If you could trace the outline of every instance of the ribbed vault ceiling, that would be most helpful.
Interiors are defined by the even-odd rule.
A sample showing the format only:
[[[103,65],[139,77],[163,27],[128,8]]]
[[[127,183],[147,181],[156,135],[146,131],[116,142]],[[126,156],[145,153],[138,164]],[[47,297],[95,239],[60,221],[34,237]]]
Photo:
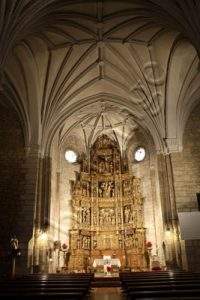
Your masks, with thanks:
[[[138,126],[133,120],[133,116],[129,113],[122,107],[106,102],[102,101],[98,101],[98,102],[80,110],[67,119],[67,121],[64,125],[60,131],[60,147],[66,147],[66,145],[73,148],[74,138],[71,139],[71,137],[76,137],[76,140],[80,142],[81,140],[84,147],[83,151],[88,152],[95,141],[99,135],[104,134],[108,135],[112,139],[116,141],[122,153],[126,152],[126,147],[128,142],[134,131]],[[75,149],[78,149],[77,145]]]
[[[71,131],[81,127],[86,139],[86,146],[103,130],[109,130],[121,141],[131,134],[136,124],[142,127],[153,136],[157,149],[175,151],[181,148],[182,135],[185,123],[191,110],[199,99],[199,75],[198,62],[200,28],[198,14],[200,5],[198,1],[159,1],[153,0],[111,1],[78,1],[2,0],[0,4],[1,11],[0,28],[0,67],[3,92],[13,104],[18,111],[24,125],[27,144],[41,144],[44,151],[47,151],[56,132],[60,133],[60,144]],[[107,108],[103,113],[102,107]]]

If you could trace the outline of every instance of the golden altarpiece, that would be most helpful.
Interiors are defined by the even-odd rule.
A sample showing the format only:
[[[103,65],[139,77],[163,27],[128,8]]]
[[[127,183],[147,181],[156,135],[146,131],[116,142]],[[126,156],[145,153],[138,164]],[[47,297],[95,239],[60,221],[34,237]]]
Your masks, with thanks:
[[[138,270],[144,268],[145,262],[144,256],[145,246],[145,229],[143,226],[143,199],[140,190],[140,180],[132,175],[129,171],[127,159],[121,157],[119,148],[116,142],[112,140],[106,135],[101,135],[93,145],[90,152],[89,159],[85,157],[81,160],[81,172],[76,174],[76,179],[72,184],[72,212],[73,218],[70,233],[70,241],[69,246],[71,254],[68,267],[70,271],[77,270],[87,270],[93,266],[94,259],[102,258],[105,254],[120,260],[122,268],[129,267]]]

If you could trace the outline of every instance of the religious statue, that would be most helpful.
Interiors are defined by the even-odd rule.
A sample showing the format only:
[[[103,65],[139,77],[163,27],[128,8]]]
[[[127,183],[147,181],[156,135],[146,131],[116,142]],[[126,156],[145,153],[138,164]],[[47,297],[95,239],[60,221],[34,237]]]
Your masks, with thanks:
[[[21,253],[19,247],[19,242],[17,238],[16,237],[12,237],[14,238],[11,238],[10,242],[11,252],[12,257],[16,257],[21,255]]]
[[[86,223],[89,224],[90,224],[90,209],[87,209]]]
[[[93,241],[93,248],[96,249],[97,247],[97,240],[95,238]]]
[[[87,194],[86,192],[87,196],[90,196],[90,183],[88,182],[86,182],[86,186]]]
[[[124,211],[124,219],[125,223],[128,223],[130,221],[131,211],[129,207],[127,206],[125,206]]]
[[[119,240],[119,248],[122,249],[124,248],[123,241],[121,240]]]
[[[108,197],[112,196],[111,195],[111,184],[112,183],[108,182],[106,184],[105,196]]]
[[[115,225],[115,210],[112,208],[102,208],[104,209],[100,209],[100,215],[99,219],[100,221],[100,225]]]
[[[100,187],[98,191],[99,193],[99,197],[103,197],[103,191]]]
[[[85,223],[89,225],[90,223],[90,209],[88,208],[83,208],[82,213],[82,223]]]
[[[101,174],[105,172],[105,164],[102,160],[99,164],[99,173],[101,173]]]
[[[107,191],[107,183],[106,182],[102,182],[100,183],[99,192],[99,197],[103,197],[101,198],[106,197],[108,196],[106,196],[108,192]]]
[[[127,248],[131,248],[133,245],[133,240],[131,235],[130,235],[126,237],[125,244]]]
[[[83,208],[82,213],[82,223],[86,223],[86,216],[87,212],[85,208]]]
[[[110,182],[111,191],[110,192],[110,196],[113,197],[115,196],[115,191],[114,182]]]
[[[82,196],[87,196],[87,188],[84,183],[82,186]]]
[[[130,194],[130,182],[128,181],[124,181],[123,184],[123,188],[124,196],[129,196]]]
[[[95,212],[93,212],[93,225],[97,225],[97,213]]]
[[[111,217],[111,221],[112,225],[115,225],[116,221],[115,223],[115,219],[114,210],[113,213]]]
[[[83,236],[82,243],[82,248],[87,249],[91,248],[90,247],[90,237],[86,236]]]
[[[118,212],[118,218],[117,216],[118,222],[119,226],[122,222],[121,217],[122,219],[121,212]]]
[[[11,250],[12,266],[12,277],[15,277],[16,265],[16,258],[20,256],[21,254],[19,247],[19,243],[17,238],[16,237],[12,237],[14,238],[11,238],[10,243]]]
[[[80,239],[79,237],[76,242],[78,243],[76,243],[77,245],[77,249],[80,249],[81,248],[81,244]]]
[[[102,225],[103,225],[103,215],[100,210],[99,220],[99,224]]]
[[[98,193],[98,183],[94,182],[96,183],[93,183],[92,188],[92,193],[93,197],[97,197]]]
[[[138,211],[134,210],[131,215],[131,222],[132,220],[136,227],[137,225],[137,212]]]
[[[115,182],[116,186],[116,196],[119,197],[121,196],[121,189],[120,182]]]
[[[17,238],[15,236],[13,239],[12,237],[10,241],[11,249],[16,250],[19,248],[19,243]]]

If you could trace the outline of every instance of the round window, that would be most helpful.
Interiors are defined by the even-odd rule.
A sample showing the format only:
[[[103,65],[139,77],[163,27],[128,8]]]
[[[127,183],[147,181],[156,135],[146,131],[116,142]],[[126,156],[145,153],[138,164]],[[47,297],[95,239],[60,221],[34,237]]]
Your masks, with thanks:
[[[72,150],[67,150],[65,153],[65,157],[66,161],[68,161],[70,163],[75,163],[77,160],[77,154]]]
[[[142,147],[140,147],[136,149],[134,155],[135,160],[138,162],[140,162],[144,160],[146,153],[145,149]]]

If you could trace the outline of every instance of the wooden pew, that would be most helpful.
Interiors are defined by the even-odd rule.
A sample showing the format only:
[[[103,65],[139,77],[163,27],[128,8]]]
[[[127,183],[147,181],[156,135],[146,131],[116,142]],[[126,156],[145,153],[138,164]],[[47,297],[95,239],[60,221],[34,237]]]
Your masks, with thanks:
[[[172,297],[178,297],[174,299],[181,299],[186,296],[189,297],[200,297],[200,289],[190,290],[192,289],[184,289],[180,290],[159,290],[149,291],[151,290],[145,291],[132,291],[128,293],[128,297],[126,297],[130,300],[135,299],[143,299],[148,297],[151,298],[156,298],[160,300],[161,297],[165,297],[165,298],[169,299]]]
[[[26,276],[12,280],[4,280],[6,279],[0,281],[0,295],[2,298],[14,298],[18,297],[22,298],[26,298],[57,299],[64,299],[75,300],[84,299],[87,295],[89,291],[91,281],[93,277],[92,275],[74,274],[72,276],[68,275],[67,276],[49,275],[33,275]]]
[[[183,297],[189,300],[191,296],[193,300],[194,299],[200,299],[200,274],[195,273],[183,272],[178,272],[144,272],[144,275],[142,272],[138,273],[124,273],[120,274],[123,289],[129,300],[130,299],[140,299],[144,300],[162,299],[166,299],[170,300],[175,299],[183,299]]]

